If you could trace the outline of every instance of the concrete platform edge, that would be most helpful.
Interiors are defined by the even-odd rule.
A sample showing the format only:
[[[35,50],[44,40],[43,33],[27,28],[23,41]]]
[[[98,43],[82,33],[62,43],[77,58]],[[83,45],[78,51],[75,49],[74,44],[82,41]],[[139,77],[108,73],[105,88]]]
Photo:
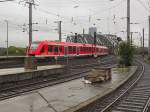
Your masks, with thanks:
[[[102,95],[101,93],[96,95],[96,96],[93,97],[87,100],[86,101],[79,104],[75,106],[63,111],[64,112],[74,112],[84,107],[97,100],[113,92],[118,88],[124,84],[126,82],[134,75],[137,70],[137,66],[131,66],[130,69],[131,67],[128,77],[118,84],[115,88],[110,88],[112,87],[108,88]]]

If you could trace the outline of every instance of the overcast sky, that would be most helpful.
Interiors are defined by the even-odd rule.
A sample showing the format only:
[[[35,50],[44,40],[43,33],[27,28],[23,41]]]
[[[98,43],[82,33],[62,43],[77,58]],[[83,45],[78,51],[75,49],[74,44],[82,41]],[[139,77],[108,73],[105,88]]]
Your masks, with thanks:
[[[35,0],[36,5],[33,9],[33,23],[39,22],[37,25],[33,25],[33,29],[39,31],[33,33],[33,40],[58,40],[58,34],[56,30],[57,28],[57,23],[54,22],[57,21],[62,20],[62,33],[63,37],[64,37],[72,32],[82,33],[83,27],[88,34],[88,28],[94,24],[98,28],[98,32],[116,34],[124,39],[126,36],[126,32],[119,32],[122,31],[126,31],[126,1],[128,0],[116,0],[112,1],[108,0]],[[22,32],[23,28],[28,29],[28,5],[25,5],[25,2],[18,3],[22,0],[17,0],[13,2],[0,3],[0,11],[0,46],[6,47],[6,24],[5,20],[9,20],[9,44],[19,46],[27,46],[28,42],[28,32]],[[142,33],[142,28],[145,28],[145,33],[147,43],[148,35],[148,17],[150,14],[148,11],[149,9],[149,0],[131,0],[131,23],[139,23],[141,24],[131,25],[131,31],[138,32]],[[140,38],[139,34],[133,34],[134,38],[136,44],[140,44]]]

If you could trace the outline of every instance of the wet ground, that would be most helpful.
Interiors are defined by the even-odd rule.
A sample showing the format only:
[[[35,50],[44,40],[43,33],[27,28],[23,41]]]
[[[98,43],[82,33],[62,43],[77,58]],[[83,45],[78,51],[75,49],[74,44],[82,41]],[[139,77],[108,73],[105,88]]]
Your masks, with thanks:
[[[137,67],[133,67],[131,71],[129,73],[127,72],[118,73],[114,72],[112,74],[112,79],[113,80],[98,84],[85,84],[83,78],[78,79],[64,83],[41,89],[33,92],[9,99],[5,100],[0,102],[0,112],[62,112],[62,111],[71,109],[74,110],[74,107],[79,108],[84,105],[81,104],[83,103],[92,101],[92,99],[99,98],[106,94],[107,93],[113,90],[120,85],[124,81],[132,75],[136,68]]]

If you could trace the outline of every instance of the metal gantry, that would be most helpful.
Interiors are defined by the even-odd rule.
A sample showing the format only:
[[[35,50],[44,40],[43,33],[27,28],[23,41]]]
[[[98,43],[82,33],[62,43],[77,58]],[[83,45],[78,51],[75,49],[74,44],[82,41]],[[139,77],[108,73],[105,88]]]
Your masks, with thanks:
[[[117,36],[115,35],[104,35],[96,34],[96,38],[95,39],[92,35],[86,34],[84,34],[84,36],[81,34],[76,34],[76,37],[75,35],[71,35],[66,38],[66,42],[72,42],[77,43],[90,44],[103,45],[109,47],[112,51],[112,49],[116,48],[116,47],[118,44]]]

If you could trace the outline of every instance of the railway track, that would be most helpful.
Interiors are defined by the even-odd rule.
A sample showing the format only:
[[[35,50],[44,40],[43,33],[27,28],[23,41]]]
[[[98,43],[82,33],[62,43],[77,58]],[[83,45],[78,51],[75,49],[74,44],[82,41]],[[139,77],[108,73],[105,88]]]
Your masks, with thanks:
[[[60,59],[56,62],[55,60],[43,59],[38,59],[37,65],[39,66],[52,65],[57,64],[55,63],[65,65],[69,64],[71,66],[77,65],[78,63],[78,61],[80,65],[80,62],[79,61],[83,61],[83,63],[86,63],[89,59],[95,62],[97,60],[92,57],[85,57],[83,58],[69,58],[69,62],[68,60],[69,63],[67,63],[67,59]],[[24,58],[19,58],[13,59],[9,58],[11,59],[4,58],[6,59],[0,59],[0,69],[10,68],[23,67],[24,67]],[[104,56],[99,58],[102,58],[102,62],[103,61],[110,58],[110,59],[114,57],[112,56]]]
[[[149,112],[150,110],[148,110],[150,105],[150,74],[149,76],[150,71],[149,68],[150,66],[140,61],[140,62],[136,63],[138,64],[138,70],[132,78],[130,79],[123,85],[115,91],[106,96],[101,99],[99,99],[91,104],[77,111],[78,112]]]
[[[42,79],[41,78],[32,80],[23,81],[19,83],[20,82],[12,83],[14,84],[9,84],[5,86],[1,86],[0,93],[0,100],[2,100],[17,96],[21,94],[25,94],[23,93],[28,92],[36,90],[44,87],[51,86],[56,84],[61,83],[72,80],[83,77],[87,74],[86,73],[90,71],[90,69],[98,66],[100,67],[103,66],[111,66],[116,64],[116,59],[112,59],[111,57],[111,59],[106,61],[105,59],[104,61],[100,63],[102,64],[95,63],[82,65],[81,67],[77,66],[72,67],[68,68],[70,69],[70,72],[68,74],[60,75],[55,74],[49,77],[46,77]]]

